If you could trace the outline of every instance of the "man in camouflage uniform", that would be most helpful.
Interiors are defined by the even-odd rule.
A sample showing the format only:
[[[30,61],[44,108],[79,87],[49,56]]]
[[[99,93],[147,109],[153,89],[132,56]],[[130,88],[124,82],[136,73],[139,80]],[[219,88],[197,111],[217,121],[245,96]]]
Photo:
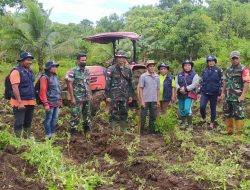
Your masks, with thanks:
[[[115,56],[115,64],[111,66],[107,69],[107,78],[106,93],[107,101],[109,104],[109,118],[111,125],[113,129],[117,126],[121,127],[124,131],[127,127],[128,109],[128,103],[131,103],[133,99],[132,98],[134,93],[133,90],[132,76],[132,72],[129,66],[127,66],[126,56],[124,51],[120,50]]]
[[[86,53],[82,53],[77,55],[77,66],[68,71],[66,75],[66,79],[68,82],[68,87],[72,106],[70,108],[71,115],[70,124],[71,127],[70,132],[73,135],[75,132],[77,124],[78,125],[81,115],[83,116],[83,128],[85,133],[88,132],[91,126],[91,120],[90,101],[92,100],[92,96],[90,84],[90,73],[88,69],[86,67]]]
[[[244,115],[243,102],[245,99],[245,95],[248,89],[248,83],[250,82],[249,69],[240,63],[240,52],[236,51],[232,51],[230,55],[231,60],[232,64],[230,67],[228,67],[225,73],[225,78],[221,97],[222,99],[225,95],[224,107],[223,105],[224,114],[226,118],[225,121],[227,129],[226,133],[229,134],[233,134],[234,127],[234,123],[235,123],[236,133],[237,137],[240,137],[242,133],[244,121]]]

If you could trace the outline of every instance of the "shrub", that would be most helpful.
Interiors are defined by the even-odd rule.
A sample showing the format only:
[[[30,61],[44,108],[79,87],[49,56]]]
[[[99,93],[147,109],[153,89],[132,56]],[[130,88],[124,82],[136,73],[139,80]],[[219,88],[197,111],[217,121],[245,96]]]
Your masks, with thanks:
[[[163,115],[160,116],[155,122],[155,127],[156,131],[161,132],[159,133],[163,134],[166,144],[168,144],[170,143],[173,136],[173,133],[176,127],[177,127],[178,121],[176,114],[176,109],[174,107],[170,107],[167,112]]]

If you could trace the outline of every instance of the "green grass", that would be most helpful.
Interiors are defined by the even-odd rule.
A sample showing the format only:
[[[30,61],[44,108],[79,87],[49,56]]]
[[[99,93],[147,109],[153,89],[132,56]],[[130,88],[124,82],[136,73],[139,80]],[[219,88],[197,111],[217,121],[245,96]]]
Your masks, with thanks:
[[[4,92],[4,80],[5,78],[8,74],[12,67],[10,64],[5,64],[7,63],[0,62],[0,96],[2,96]]]
[[[249,139],[250,133],[250,126],[248,125],[249,121],[250,120],[246,120],[247,123],[244,126],[244,133],[241,138],[237,138],[236,136],[232,135],[224,135],[213,133],[207,132],[207,130],[204,134],[205,137],[208,142],[213,142],[223,146],[226,146],[231,145],[237,142],[241,142],[243,144],[250,144],[250,137]]]
[[[223,146],[225,146],[233,144],[238,140],[235,136],[231,135],[233,136],[226,135],[222,135],[208,132],[207,130],[204,134],[206,139],[209,141],[207,142],[213,142]]]
[[[185,163],[180,162],[175,164],[170,164],[168,163],[164,166],[167,173],[179,174],[183,174],[191,176],[194,180],[199,181],[210,181],[210,182],[219,185],[214,185],[214,189],[218,188],[219,189],[225,189],[229,181],[234,177],[241,177],[242,173],[247,175],[245,170],[238,164],[239,159],[240,161],[241,155],[239,151],[231,154],[229,158],[225,158],[220,161],[216,160],[218,152],[211,151],[205,148],[199,147],[195,145],[191,142],[192,143],[185,143],[185,147],[181,147],[186,149],[188,147],[194,154],[193,160],[189,162]]]
[[[156,119],[155,123],[155,127],[156,131],[160,132],[163,136],[166,144],[170,144],[174,136],[174,132],[178,125],[178,120],[176,116],[176,113],[177,111],[172,105],[163,116],[162,114],[159,118]]]
[[[237,178],[241,178],[242,180],[241,185],[242,189],[248,189],[250,183],[245,177],[250,175],[250,172],[242,167],[239,163],[242,158],[242,151],[239,149],[232,150],[229,154],[221,153],[220,149],[226,149],[232,147],[236,143],[240,142],[244,144],[249,144],[249,139],[248,141],[245,135],[241,140],[233,136],[222,135],[205,131],[202,139],[199,139],[207,146],[203,147],[199,145],[194,141],[196,137],[192,135],[192,133],[188,131],[182,131],[176,128],[175,133],[176,140],[181,141],[181,148],[184,153],[191,153],[192,156],[190,161],[183,163],[182,156],[180,155],[176,163],[164,163],[166,173],[181,174],[192,177],[195,181],[207,181],[213,184],[214,189],[226,189],[231,180]]]
[[[38,171],[38,177],[47,185],[48,189],[82,189],[91,190],[98,186],[102,184],[108,184],[112,182],[112,178],[105,177],[105,174],[98,174],[95,169],[96,164],[95,162],[87,163],[89,162],[84,163],[80,166],[74,165],[73,161],[64,158],[61,152],[61,147],[56,147],[53,145],[54,141],[52,140],[48,140],[42,143],[37,141],[33,138],[26,140],[22,139],[18,139],[13,136],[7,131],[0,131],[0,149],[2,149],[8,144],[12,145],[16,147],[26,146],[29,148],[22,155],[25,160],[26,160],[32,165],[36,166]]]
[[[249,141],[249,145],[250,143],[250,119],[245,119],[244,124],[244,134],[247,140],[248,138]]]
[[[220,187],[225,187],[227,183],[231,178],[236,176],[240,176],[243,169],[242,168],[238,163],[239,160],[241,156],[239,153],[235,153],[235,156],[231,155],[230,158],[226,158],[220,161],[221,162],[216,162],[214,158],[216,158],[216,153],[210,152],[206,149],[199,147],[197,147],[195,153],[194,160],[189,163],[188,164],[191,170],[195,172],[195,174],[193,178],[196,180],[204,180],[213,182],[217,182],[222,186]]]
[[[73,68],[76,64],[76,60],[66,59],[56,62],[60,65],[58,68],[58,75],[61,79],[65,77],[66,72],[71,68]],[[1,73],[0,77],[0,81],[4,81],[5,76],[7,76],[11,69],[17,65],[8,63],[3,62],[0,62],[0,73]],[[38,65],[36,61],[34,61],[31,66],[31,68],[36,76],[37,76],[39,72]],[[2,82],[0,85],[2,86]]]
[[[187,142],[188,142],[192,141],[193,137],[192,133],[189,131],[181,130],[178,128],[176,128],[175,133],[176,139],[180,141]]]
[[[240,185],[241,186],[241,190],[249,190],[250,188],[250,180],[243,180]]]
[[[72,68],[76,65],[76,61],[75,60],[65,59],[66,60],[61,60],[57,62],[59,65],[57,72],[58,75],[61,80],[65,77],[67,71]],[[31,67],[35,75],[38,76],[39,71],[38,66],[39,65],[35,62],[33,62],[33,65],[32,63]]]

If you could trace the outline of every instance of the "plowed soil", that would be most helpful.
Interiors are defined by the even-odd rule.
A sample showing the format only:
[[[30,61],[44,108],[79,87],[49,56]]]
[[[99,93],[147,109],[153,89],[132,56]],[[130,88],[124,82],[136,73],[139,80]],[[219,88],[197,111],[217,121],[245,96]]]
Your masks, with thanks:
[[[46,189],[43,183],[39,182],[36,178],[37,171],[35,167],[33,167],[20,157],[21,152],[16,150],[14,147],[8,146],[3,150],[5,151],[1,152],[0,153],[0,189],[3,190],[41,190]]]
[[[169,189],[192,190],[213,189],[216,184],[201,180],[196,182],[192,175],[176,174],[170,174],[166,172],[166,167],[165,163],[174,164],[178,163],[178,158],[181,157],[181,162],[185,163],[191,161],[194,155],[191,151],[184,151],[181,146],[181,142],[177,140],[167,146],[161,135],[146,135],[141,137],[136,145],[138,136],[134,134],[125,134],[122,132],[111,130],[106,122],[97,117],[94,122],[92,131],[86,135],[81,132],[77,132],[67,143],[66,134],[68,130],[69,112],[67,107],[61,110],[57,133],[58,139],[55,144],[63,147],[64,156],[73,160],[77,166],[86,162],[97,161],[98,165],[93,167],[98,171],[104,173],[110,176],[116,175],[112,185],[106,185],[96,188],[100,190],[116,190],[124,188],[125,190],[150,189],[164,190]],[[11,147],[0,153],[0,189],[44,189],[44,185],[36,181],[32,180],[36,173],[36,169],[32,167],[22,159],[19,152]],[[44,141],[43,119],[44,114],[40,109],[36,109],[33,124],[32,132],[38,141]],[[205,130],[196,126],[193,132],[194,142],[197,146],[205,147],[209,144],[203,139]],[[2,122],[10,126],[12,125],[12,117],[11,109],[5,109],[6,103],[0,102],[0,109]],[[220,145],[212,144],[217,151],[220,151],[222,156],[231,155],[229,154],[240,148],[241,144],[234,144],[229,150]],[[244,156],[240,163],[244,168],[248,168],[250,165],[246,165],[250,157],[250,153]],[[234,189],[229,184],[227,189]],[[237,181],[236,186],[239,187],[239,181]],[[7,128],[2,125],[1,129]],[[250,149],[247,146],[243,148]]]

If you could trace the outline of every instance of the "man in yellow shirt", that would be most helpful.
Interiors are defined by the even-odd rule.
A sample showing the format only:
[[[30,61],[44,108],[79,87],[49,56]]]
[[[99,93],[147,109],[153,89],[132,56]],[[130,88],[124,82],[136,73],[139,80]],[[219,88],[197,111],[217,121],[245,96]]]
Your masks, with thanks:
[[[160,63],[158,66],[159,75],[160,85],[160,105],[159,114],[165,114],[168,106],[171,100],[173,103],[176,99],[175,81],[174,76],[172,76],[169,72],[169,65],[165,63]]]

